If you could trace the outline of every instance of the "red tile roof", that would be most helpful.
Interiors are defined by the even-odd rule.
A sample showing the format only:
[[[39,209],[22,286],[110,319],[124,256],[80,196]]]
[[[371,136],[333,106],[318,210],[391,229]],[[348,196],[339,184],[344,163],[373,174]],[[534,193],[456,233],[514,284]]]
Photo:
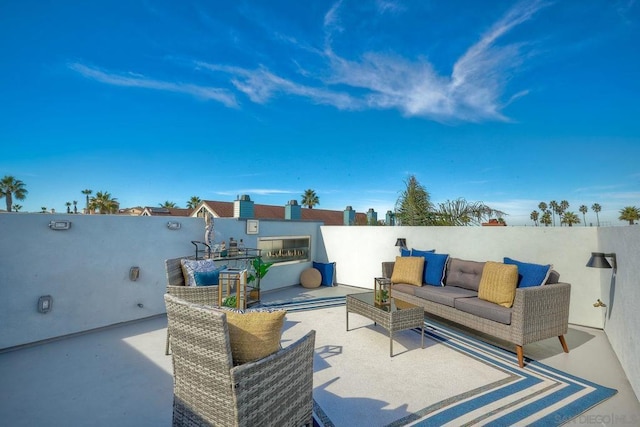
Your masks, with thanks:
[[[301,207],[301,219],[311,221],[320,221],[327,225],[344,225],[343,218],[343,211],[339,211],[320,209],[313,209]],[[254,219],[274,219],[283,220],[285,217],[285,207],[281,206],[267,205],[254,203]],[[224,218],[232,218],[234,214],[234,202],[208,201],[203,201],[208,207],[212,211],[219,217]],[[362,213],[356,213],[356,222],[359,224],[366,224],[366,214]]]

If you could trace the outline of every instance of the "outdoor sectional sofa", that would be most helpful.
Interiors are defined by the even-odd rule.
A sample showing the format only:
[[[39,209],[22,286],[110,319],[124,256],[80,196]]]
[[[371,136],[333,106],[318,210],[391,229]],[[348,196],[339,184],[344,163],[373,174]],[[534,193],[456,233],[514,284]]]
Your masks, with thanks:
[[[520,368],[524,366],[524,345],[557,336],[565,353],[569,352],[564,336],[567,332],[570,298],[570,284],[559,282],[559,274],[550,266],[539,266],[504,258],[507,263],[480,262],[442,256],[438,258],[437,254],[413,250],[425,256],[421,281],[406,284],[409,279],[397,281],[402,275],[395,266],[399,262],[406,264],[402,257],[397,257],[395,262],[382,262],[383,276],[391,279],[391,294],[393,298],[423,307],[425,312],[514,344]],[[515,267],[517,278],[512,303],[500,304],[486,300],[486,289],[492,286],[494,282],[503,280],[505,276],[495,272],[510,269],[507,275],[512,275]],[[532,282],[530,276],[532,272],[539,275]],[[541,269],[535,267],[547,267],[546,275]],[[479,292],[482,285],[485,292]],[[540,279],[540,270],[543,274]]]

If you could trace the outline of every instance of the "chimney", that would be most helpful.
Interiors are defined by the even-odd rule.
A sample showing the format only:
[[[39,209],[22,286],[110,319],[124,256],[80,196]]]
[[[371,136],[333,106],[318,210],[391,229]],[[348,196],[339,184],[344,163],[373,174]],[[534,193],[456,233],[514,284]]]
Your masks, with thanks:
[[[356,212],[352,209],[352,206],[347,206],[344,211],[343,216],[343,221],[344,225],[354,225],[355,223]]]
[[[233,218],[254,218],[254,202],[250,200],[249,195],[241,195],[238,199],[234,201],[234,207]]]
[[[376,225],[377,223],[377,212],[375,212],[373,208],[370,208],[367,213],[367,224],[370,225]]]
[[[394,213],[390,210],[389,209],[386,213],[385,220],[386,225],[393,226],[395,225],[395,217]]]
[[[301,218],[301,207],[302,206],[298,205],[297,200],[290,200],[285,206],[285,220],[300,220]]]

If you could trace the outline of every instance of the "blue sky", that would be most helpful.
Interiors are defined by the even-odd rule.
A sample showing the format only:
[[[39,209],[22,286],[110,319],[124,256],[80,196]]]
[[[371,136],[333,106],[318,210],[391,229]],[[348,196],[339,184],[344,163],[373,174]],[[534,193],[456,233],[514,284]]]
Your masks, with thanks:
[[[381,217],[393,207],[409,176],[414,174],[436,203],[462,198],[505,211],[507,224],[530,225],[529,214],[542,202],[567,200],[573,213],[582,205],[601,204],[600,222],[624,226],[617,218],[620,208],[640,205],[640,4],[633,0],[549,1],[296,1],[21,1],[0,2],[0,95],[0,176],[11,175],[25,182],[29,193],[21,211],[38,211],[43,206],[63,213],[66,201],[85,201],[81,190],[108,191],[125,207],[156,206],[169,200],[184,208],[191,195],[207,200],[234,200],[238,194],[249,194],[256,203],[283,205],[311,188],[320,196],[318,208],[343,210],[348,204],[361,213],[373,207]],[[596,223],[592,211],[586,221]]]

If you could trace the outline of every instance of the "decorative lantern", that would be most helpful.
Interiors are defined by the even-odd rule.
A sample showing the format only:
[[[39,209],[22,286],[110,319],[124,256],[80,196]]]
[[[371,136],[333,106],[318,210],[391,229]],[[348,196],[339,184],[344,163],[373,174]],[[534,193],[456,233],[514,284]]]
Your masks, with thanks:
[[[387,278],[379,277],[374,279],[374,300],[375,304],[380,305],[389,305],[391,302],[391,280]]]

